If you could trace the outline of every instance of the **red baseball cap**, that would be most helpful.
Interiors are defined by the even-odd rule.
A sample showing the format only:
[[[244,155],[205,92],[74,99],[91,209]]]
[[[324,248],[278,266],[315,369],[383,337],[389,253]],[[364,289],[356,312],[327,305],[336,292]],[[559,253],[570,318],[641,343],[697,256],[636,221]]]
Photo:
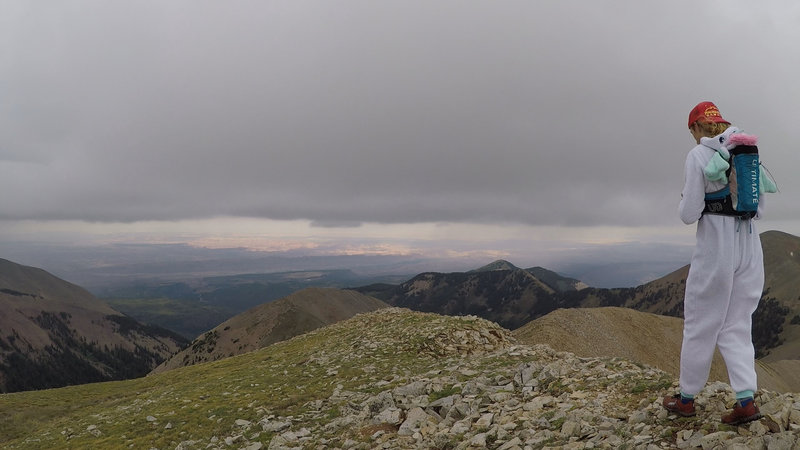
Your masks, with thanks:
[[[689,114],[688,125],[690,127],[697,121],[702,119],[706,122],[721,123],[731,124],[723,118],[716,105],[709,101],[705,101],[696,105]]]

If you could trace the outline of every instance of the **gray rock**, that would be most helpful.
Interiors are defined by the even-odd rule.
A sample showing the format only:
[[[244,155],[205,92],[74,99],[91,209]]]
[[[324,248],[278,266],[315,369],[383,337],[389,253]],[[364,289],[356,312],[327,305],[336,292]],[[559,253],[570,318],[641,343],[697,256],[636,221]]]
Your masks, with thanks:
[[[389,408],[395,407],[395,403],[391,393],[384,391],[375,396],[372,397],[366,401],[364,409],[367,414],[371,416],[374,416]]]
[[[763,439],[766,446],[767,450],[795,450],[800,447],[797,436],[789,432],[782,432],[782,433],[766,436]]]
[[[433,409],[438,414],[443,417],[447,417],[450,410],[454,405],[456,401],[460,400],[460,395],[452,395],[445,397],[441,398],[429,404],[428,407]]]
[[[628,419],[628,423],[634,425],[646,422],[648,417],[646,412],[641,410],[639,411],[634,411]]]
[[[426,393],[426,383],[422,381],[416,381],[409,384],[395,388],[393,392],[396,396],[415,397],[427,394]]]
[[[481,428],[487,428],[493,423],[494,415],[493,413],[487,413],[483,415],[475,422],[474,426],[480,429]]]
[[[398,425],[402,423],[402,411],[398,408],[394,407],[390,407],[382,411],[372,419],[372,424],[383,424]]]
[[[280,432],[291,427],[291,423],[287,421],[275,421],[263,420],[259,422],[261,424],[263,431],[268,432],[277,433],[275,432]]]
[[[523,405],[523,409],[527,411],[539,411],[546,407],[555,404],[555,398],[548,395],[543,395],[545,396],[535,397],[530,401]]]
[[[538,385],[537,379],[536,379],[538,372],[540,369],[537,363],[527,363],[520,366],[514,376],[514,382],[517,387],[530,386],[534,386]]]
[[[455,423],[450,430],[453,435],[457,435],[467,433],[471,428],[471,424],[468,419],[464,419]]]
[[[568,437],[579,436],[581,433],[581,424],[576,421],[570,420],[566,420],[563,424],[561,428],[561,434],[565,437],[570,438]]]
[[[501,445],[498,449],[499,450],[512,450],[519,449],[522,444],[523,446],[523,443],[519,437],[515,437]]]
[[[481,448],[486,448],[487,438],[487,433],[479,433],[472,437],[469,442],[470,445],[473,446]]]
[[[792,409],[790,413],[789,420],[790,425],[800,425],[800,408],[794,408],[796,409]]]
[[[403,436],[408,436],[412,435],[420,429],[429,419],[429,417],[425,411],[418,407],[416,407],[408,411],[406,419],[400,426],[398,431],[398,435]]]
[[[448,411],[445,417],[446,419],[448,418],[458,420],[462,419],[472,414],[472,408],[469,404],[462,402],[456,402]]]

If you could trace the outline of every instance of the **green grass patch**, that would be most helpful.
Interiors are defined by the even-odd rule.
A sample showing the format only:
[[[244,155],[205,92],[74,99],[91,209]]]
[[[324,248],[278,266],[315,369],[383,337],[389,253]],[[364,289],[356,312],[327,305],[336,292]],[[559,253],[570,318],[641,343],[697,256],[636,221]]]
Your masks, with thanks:
[[[551,428],[554,430],[560,430],[565,422],[566,421],[566,417],[560,417],[560,418],[550,421]]]
[[[433,402],[442,398],[448,397],[457,394],[461,393],[462,388],[458,386],[450,386],[450,387],[443,389],[440,391],[434,392],[429,395],[429,402]]]
[[[638,394],[649,392],[659,392],[669,388],[672,386],[672,380],[668,375],[664,375],[657,380],[652,380],[646,379],[637,381],[631,389],[631,393]]]

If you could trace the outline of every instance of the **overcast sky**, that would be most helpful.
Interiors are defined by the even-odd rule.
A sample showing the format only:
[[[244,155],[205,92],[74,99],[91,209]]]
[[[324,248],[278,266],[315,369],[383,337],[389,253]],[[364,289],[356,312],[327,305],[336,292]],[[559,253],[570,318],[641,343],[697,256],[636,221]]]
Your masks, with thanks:
[[[313,237],[367,238],[385,251],[421,240],[459,240],[465,249],[493,250],[492,238],[534,246],[549,242],[666,241],[693,244],[692,229],[677,218],[685,155],[694,144],[687,130],[688,111],[699,101],[714,100],[726,119],[760,137],[760,151],[782,192],[769,198],[761,230],[776,229],[800,235],[800,155],[796,135],[800,105],[800,3],[793,1],[223,1],[80,1],[36,2],[0,0],[0,240],[35,239],[72,234],[180,237],[179,233],[223,245],[258,235],[274,239],[265,245],[299,245]]]

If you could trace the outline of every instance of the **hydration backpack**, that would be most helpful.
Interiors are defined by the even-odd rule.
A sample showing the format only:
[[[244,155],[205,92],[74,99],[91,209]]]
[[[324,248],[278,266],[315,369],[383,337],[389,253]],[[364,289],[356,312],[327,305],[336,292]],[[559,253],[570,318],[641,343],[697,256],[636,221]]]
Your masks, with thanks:
[[[769,176],[763,173],[764,169],[760,162],[757,145],[757,140],[755,136],[735,132],[731,134],[724,134],[719,137],[720,147],[703,172],[710,181],[718,181],[726,183],[725,187],[718,191],[706,194],[705,199],[706,204],[703,213],[727,215],[747,219],[754,217],[757,213],[759,202],[759,197],[762,192],[777,192],[777,188]]]

